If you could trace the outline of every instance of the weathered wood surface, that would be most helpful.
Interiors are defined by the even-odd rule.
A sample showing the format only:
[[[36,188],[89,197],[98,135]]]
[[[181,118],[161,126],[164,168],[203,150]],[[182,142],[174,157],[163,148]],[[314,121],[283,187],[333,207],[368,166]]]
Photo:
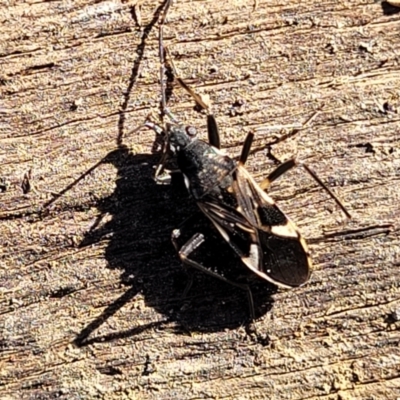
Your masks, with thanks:
[[[270,191],[308,238],[315,267],[310,283],[297,290],[280,290],[256,294],[258,336],[248,334],[243,326],[248,314],[245,294],[199,274],[185,302],[180,299],[187,278],[170,242],[170,232],[190,214],[187,194],[154,183],[151,177],[158,158],[153,132],[128,133],[143,122],[150,112],[157,112],[159,102],[157,20],[161,2],[142,2],[140,28],[135,20],[134,1],[9,1],[0,4],[0,74],[1,240],[0,277],[1,309],[0,398],[5,399],[229,399],[393,399],[400,397],[399,182],[400,14],[393,8],[372,0],[334,1],[323,0],[259,1],[256,9],[252,0],[203,1],[178,0],[170,12],[165,37],[181,75],[201,93],[210,95],[228,153],[237,155],[246,132],[265,126],[254,145],[261,150],[249,159],[249,168],[259,179],[273,168],[267,149],[281,161],[295,155],[309,163],[343,200],[354,217],[350,222],[303,171],[294,171],[279,180]],[[180,119],[204,129],[205,117],[193,110],[193,101],[175,85],[169,104]],[[299,132],[279,142],[294,126],[305,122],[318,111],[313,120]],[[41,213],[44,204],[68,186],[73,186]],[[29,170],[31,189],[24,195],[21,185]],[[71,184],[97,163],[101,164],[75,185]]]

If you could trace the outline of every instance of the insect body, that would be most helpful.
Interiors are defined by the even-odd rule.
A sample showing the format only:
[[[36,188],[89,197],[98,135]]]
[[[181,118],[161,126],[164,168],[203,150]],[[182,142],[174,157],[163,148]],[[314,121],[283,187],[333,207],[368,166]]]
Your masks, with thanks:
[[[310,278],[311,262],[306,243],[296,227],[265,192],[273,181],[295,166],[300,165],[326,190],[348,217],[350,216],[342,204],[307,165],[298,163],[294,158],[281,164],[260,184],[256,183],[244,166],[250,151],[253,134],[247,136],[238,162],[225,154],[219,149],[220,140],[215,119],[212,114],[208,115],[208,143],[197,138],[194,129],[180,124],[167,109],[166,102],[164,75],[165,65],[165,50],[162,43],[162,28],[171,2],[167,1],[160,25],[161,98],[162,114],[169,116],[172,122],[162,128],[148,121],[145,125],[164,135],[165,143],[163,154],[155,175],[163,171],[166,161],[171,154],[175,156],[179,170],[183,175],[186,186],[201,211],[211,222],[214,229],[229,245],[239,257],[244,271],[252,271],[259,277],[281,287],[299,287]],[[252,318],[255,318],[252,294],[247,284],[226,277],[225,270],[229,270],[231,266],[219,266],[209,267],[193,256],[201,251],[203,243],[207,241],[206,235],[215,237],[214,232],[200,228],[190,219],[172,232],[172,240],[183,263],[203,271],[224,281],[247,291]],[[178,81],[200,105],[202,100],[179,76]]]
[[[295,226],[278,207],[275,203],[257,184],[244,167],[242,161],[237,162],[223,153],[217,148],[205,142],[189,136],[182,127],[172,126],[169,133],[171,146],[176,150],[177,162],[180,170],[184,176],[185,184],[202,212],[206,215],[220,234],[240,257],[243,263],[251,270],[261,277],[277,285],[285,287],[295,287],[304,283],[309,279],[311,265],[306,244]],[[173,235],[180,234],[176,230]]]

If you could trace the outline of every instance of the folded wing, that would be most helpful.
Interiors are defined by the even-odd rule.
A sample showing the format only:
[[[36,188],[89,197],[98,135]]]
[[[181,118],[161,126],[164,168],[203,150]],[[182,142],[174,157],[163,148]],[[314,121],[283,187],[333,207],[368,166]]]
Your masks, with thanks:
[[[245,265],[261,277],[279,286],[288,287],[294,287],[302,285],[309,279],[311,266],[311,262],[305,241],[289,218],[284,214],[270,197],[260,188],[247,171],[240,165],[233,174],[232,188],[229,192],[236,198],[228,203],[237,205],[233,207],[225,202],[219,202],[207,197],[197,202],[199,207],[213,223],[223,237],[241,258]]]

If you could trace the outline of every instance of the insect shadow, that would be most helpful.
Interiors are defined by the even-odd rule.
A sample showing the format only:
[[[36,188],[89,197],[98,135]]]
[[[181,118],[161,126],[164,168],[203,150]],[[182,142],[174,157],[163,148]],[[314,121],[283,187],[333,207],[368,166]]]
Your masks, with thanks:
[[[394,15],[400,13],[400,8],[392,5],[388,2],[387,1],[383,1],[381,4],[381,5],[383,12],[384,15],[389,16]]]
[[[350,215],[342,203],[306,164],[290,159],[279,165],[258,187],[244,167],[249,154],[253,135],[247,134],[238,164],[219,151],[219,135],[212,115],[208,114],[208,143],[195,140],[192,130],[174,121],[173,115],[167,112],[168,88],[164,83],[165,58],[166,50],[163,46],[163,25],[172,0],[166,0],[159,27],[161,102],[162,116],[169,116],[173,123],[161,127],[149,121],[140,126],[153,129],[156,136],[153,145],[153,154],[132,154],[121,140],[124,129],[124,117],[130,94],[138,75],[140,61],[144,51],[144,40],[140,45],[139,57],[133,68],[119,123],[118,149],[107,156],[102,162],[112,164],[117,170],[116,190],[111,195],[95,204],[101,214],[81,243],[81,248],[107,238],[108,244],[105,255],[110,268],[122,270],[121,281],[130,288],[79,334],[75,341],[79,345],[98,340],[103,341],[138,333],[147,327],[134,328],[106,337],[87,340],[91,333],[126,303],[139,294],[143,296],[145,304],[166,317],[165,322],[177,322],[178,330],[213,331],[241,325],[249,320],[249,305],[252,320],[257,319],[273,306],[272,294],[277,290],[269,281],[287,287],[298,287],[308,279],[311,263],[305,242],[296,228],[264,192],[274,180],[296,165],[301,165],[326,191],[350,219]],[[170,185],[156,184],[164,181],[158,173],[163,170],[170,151],[176,155],[177,163],[183,174],[192,199],[188,195],[180,175],[173,174]],[[188,280],[171,242],[172,231],[174,244],[187,268],[194,267],[203,273],[187,270],[199,277],[192,286],[192,275]],[[162,136],[168,141],[159,155],[156,150]],[[160,14],[161,5],[146,30],[148,34]],[[180,79],[182,86],[197,100],[197,95]],[[100,225],[101,217],[106,214],[112,217],[105,225]],[[164,323],[148,323],[147,328]],[[248,302],[243,300],[247,293]]]
[[[198,208],[187,192],[180,175],[173,173],[171,185],[159,185],[154,180],[154,167],[159,161],[160,155],[156,150],[160,137],[156,134],[151,154],[134,154],[122,142],[122,135],[125,129],[125,111],[128,106],[131,92],[137,80],[145,48],[145,41],[157,21],[166,1],[156,11],[152,20],[144,29],[143,38],[137,49],[138,58],[133,65],[129,83],[125,96],[118,125],[117,149],[107,155],[99,164],[112,164],[116,169],[116,187],[111,195],[96,202],[95,206],[99,212],[99,217],[81,242],[80,247],[95,245],[101,241],[109,240],[104,255],[110,269],[121,270],[121,282],[128,288],[123,295],[108,306],[103,313],[83,329],[75,339],[75,344],[81,346],[94,342],[102,342],[135,335],[143,331],[166,323],[175,322],[176,332],[199,331],[216,331],[239,326],[249,319],[248,303],[245,291],[200,272],[194,271],[193,285],[184,297],[185,289],[192,276],[186,272],[171,242],[171,232],[188,218],[198,212]],[[239,275],[251,275],[251,288],[254,300],[256,318],[260,317],[271,309],[273,302],[271,295],[276,292],[275,286],[255,276],[244,266],[228,244],[211,228],[208,219],[199,217],[195,222],[207,235],[209,245],[205,246],[203,254],[205,262],[222,263],[229,271],[232,266],[239,266]],[[143,296],[145,304],[164,316],[164,320],[135,327],[125,331],[99,337],[93,333],[109,318],[138,295]],[[105,224],[100,224],[104,215],[111,216]],[[66,192],[67,188],[52,200],[49,204]],[[137,139],[132,135],[129,140]]]
[[[120,148],[110,153],[102,162],[112,164],[117,170],[116,188],[111,195],[98,201],[96,205],[100,215],[99,220],[106,214],[111,216],[107,223],[101,225],[96,222],[80,243],[80,247],[93,245],[107,238],[109,242],[104,254],[110,269],[117,269],[121,271],[121,281],[128,289],[121,297],[108,306],[100,316],[80,332],[74,343],[80,345],[135,335],[146,329],[168,322],[176,322],[176,332],[199,331],[215,331],[237,327],[248,321],[249,313],[246,292],[198,271],[193,271],[194,277],[192,287],[184,297],[185,289],[191,277],[183,267],[171,242],[171,232],[190,216],[197,215],[198,210],[193,200],[189,198],[180,175],[174,175],[170,185],[159,185],[153,180],[154,168],[159,158],[159,154],[132,154],[126,146],[121,145]],[[204,259],[209,262],[222,263],[229,269],[239,267],[245,274],[252,275],[253,281],[251,285],[255,306],[256,318],[260,317],[271,309],[273,302],[271,296],[276,290],[275,286],[255,276],[244,266],[229,246],[211,226],[208,220],[204,217],[196,220],[208,235],[210,246],[204,247]],[[123,306],[140,294],[143,298],[146,305],[166,317],[163,321],[117,333],[107,337],[89,338],[96,329]]]

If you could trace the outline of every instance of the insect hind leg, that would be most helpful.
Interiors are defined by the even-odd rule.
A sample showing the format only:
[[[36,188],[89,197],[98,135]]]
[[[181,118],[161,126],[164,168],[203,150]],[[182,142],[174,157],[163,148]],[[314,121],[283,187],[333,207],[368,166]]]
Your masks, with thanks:
[[[208,253],[203,245],[214,241],[220,239],[218,236],[213,236],[208,227],[198,224],[197,218],[202,218],[201,212],[195,214],[182,223],[180,227],[174,230],[171,238],[175,248],[183,264],[201,271],[230,285],[246,291],[251,319],[253,322],[255,319],[255,313],[253,297],[250,287],[246,283],[242,283],[229,279],[223,274],[223,270],[228,268],[226,265],[222,267],[222,270],[208,263],[213,260],[204,261],[203,259],[199,261],[194,258],[199,258],[206,253]],[[184,291],[183,297],[185,297],[191,287],[191,281],[190,279]],[[214,264],[220,264],[220,260]],[[228,252],[231,252],[230,247]],[[207,226],[209,223],[207,219]]]
[[[269,174],[267,178],[262,181],[259,185],[261,189],[265,191],[268,189],[272,182],[279,178],[281,176],[294,167],[299,166],[303,167],[310,176],[323,188],[336,203],[345,215],[348,219],[352,217],[343,204],[335,194],[327,187],[313,170],[305,163],[298,161],[295,157],[286,161],[281,164],[274,170]]]

